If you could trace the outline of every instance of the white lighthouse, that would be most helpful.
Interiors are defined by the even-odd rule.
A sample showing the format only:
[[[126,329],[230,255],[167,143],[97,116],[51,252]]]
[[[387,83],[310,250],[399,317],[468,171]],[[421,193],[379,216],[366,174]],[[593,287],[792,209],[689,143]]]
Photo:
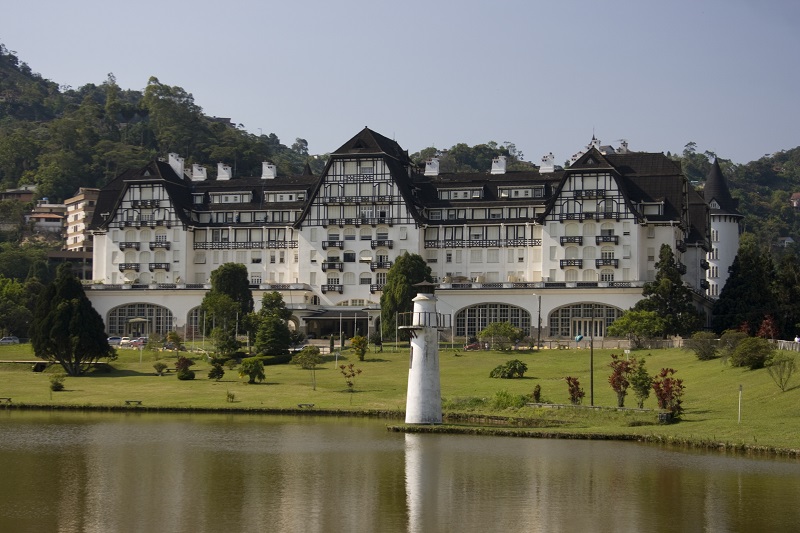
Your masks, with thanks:
[[[436,312],[436,298],[433,293],[435,285],[430,283],[415,284],[420,293],[413,299],[414,305],[412,313],[402,313],[403,323],[399,328],[408,330],[411,335],[411,348],[407,394],[406,417],[404,421],[408,424],[442,424],[442,416],[439,359],[439,330],[447,329],[449,316],[441,315]]]

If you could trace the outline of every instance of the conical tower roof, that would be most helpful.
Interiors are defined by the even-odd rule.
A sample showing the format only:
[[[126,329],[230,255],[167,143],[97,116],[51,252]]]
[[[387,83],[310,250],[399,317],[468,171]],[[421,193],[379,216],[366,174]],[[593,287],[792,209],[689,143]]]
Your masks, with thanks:
[[[712,214],[717,214],[740,215],[738,211],[738,201],[732,197],[725,178],[719,165],[718,159],[715,159],[706,179],[703,195],[706,202],[710,205]]]

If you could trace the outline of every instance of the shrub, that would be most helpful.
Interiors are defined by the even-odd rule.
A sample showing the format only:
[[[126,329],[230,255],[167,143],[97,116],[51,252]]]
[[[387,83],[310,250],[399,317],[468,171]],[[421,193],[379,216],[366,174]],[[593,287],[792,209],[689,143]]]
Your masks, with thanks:
[[[318,347],[309,345],[304,348],[293,356],[291,362],[294,364],[299,365],[304,369],[315,369],[317,365],[323,363],[323,358]]]
[[[496,392],[492,401],[492,407],[496,409],[521,408],[525,405],[526,401],[525,397],[522,395],[517,395],[510,393],[508,390],[504,389]]]
[[[214,363],[208,373],[208,378],[218,381],[224,376],[225,372],[221,363]]]
[[[497,378],[508,379],[517,378],[522,378],[527,370],[527,365],[523,362],[519,360],[510,360],[503,364],[498,366],[490,372],[490,378]]]
[[[368,339],[363,336],[357,335],[351,338],[351,347],[358,357],[359,361],[364,361],[365,353],[369,350],[368,345]]]
[[[259,358],[253,357],[242,359],[239,374],[240,377],[248,376],[248,383],[253,384],[257,381],[263,382],[265,378],[263,362]]]
[[[183,370],[177,371],[177,378],[180,380],[191,380],[195,379],[195,372],[187,369]]]
[[[694,351],[699,360],[709,360],[714,358],[717,356],[718,346],[718,341],[716,337],[713,333],[705,331],[698,331],[693,334],[690,339],[687,339],[684,344],[685,348]]]
[[[748,367],[752,370],[763,368],[768,362],[772,356],[774,351],[772,344],[767,339],[756,337],[749,337],[741,340],[733,351],[730,357],[731,365],[737,367]]]
[[[534,388],[532,396],[533,401],[536,403],[541,403],[541,387],[538,383]]]
[[[180,373],[186,371],[192,366],[194,365],[194,361],[184,356],[179,356],[175,363],[176,372]]]
[[[158,361],[152,365],[158,375],[161,376],[166,369],[168,365],[162,361]]]
[[[726,330],[720,338],[719,345],[719,350],[723,364],[726,364],[733,353],[735,349],[742,340],[748,338],[747,334],[739,330]]]
[[[50,390],[56,392],[64,390],[64,382],[66,378],[66,374],[62,373],[57,373],[59,374],[54,374],[50,376]]]
[[[659,408],[670,412],[676,419],[683,412],[682,405],[682,396],[684,392],[683,379],[678,379],[673,377],[676,372],[673,368],[663,368],[656,376],[653,380],[652,387],[655,392]]]
[[[225,367],[229,369],[229,370],[233,370],[236,367],[237,363],[237,359],[233,358],[232,358],[225,360]]]
[[[653,379],[647,372],[645,365],[645,358],[637,361],[635,370],[631,374],[629,378],[630,386],[633,390],[637,401],[638,408],[642,409],[644,402],[649,396],[652,385]]]
[[[781,391],[785,393],[789,381],[796,368],[796,360],[794,354],[782,353],[772,358],[771,363],[767,367],[767,371]]]
[[[233,403],[235,400],[235,393],[234,393],[230,391],[226,391],[226,401],[230,403]]]
[[[568,389],[570,400],[573,405],[577,405],[581,404],[585,394],[584,390],[580,387],[579,378],[569,376],[565,378],[568,385]]]
[[[618,407],[624,407],[624,399],[627,394],[627,390],[630,385],[629,379],[636,366],[635,359],[630,360],[622,359],[620,355],[615,354],[611,354],[612,361],[609,365],[612,369],[612,373],[608,379],[610,385],[617,395]]]

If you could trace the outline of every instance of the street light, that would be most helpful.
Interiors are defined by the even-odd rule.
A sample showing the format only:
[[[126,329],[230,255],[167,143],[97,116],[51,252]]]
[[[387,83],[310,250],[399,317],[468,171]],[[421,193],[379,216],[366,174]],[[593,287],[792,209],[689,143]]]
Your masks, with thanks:
[[[541,345],[541,295],[533,294],[533,296],[538,296],[538,312],[537,335],[537,346],[536,344],[537,353],[540,349]]]

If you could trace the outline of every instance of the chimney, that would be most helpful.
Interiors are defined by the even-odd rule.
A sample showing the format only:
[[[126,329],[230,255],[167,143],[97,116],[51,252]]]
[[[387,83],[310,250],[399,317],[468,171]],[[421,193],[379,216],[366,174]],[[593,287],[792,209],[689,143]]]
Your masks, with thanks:
[[[207,179],[207,175],[206,168],[203,166],[196,163],[192,165],[192,169],[191,180],[194,181],[204,181]]]
[[[620,147],[617,148],[616,152],[620,154],[625,154],[629,153],[628,144],[627,140],[621,138],[620,143],[621,141]]]
[[[426,161],[426,165],[424,175],[427,176],[439,176],[439,159],[434,157]]]
[[[168,157],[168,161],[170,166],[180,179],[184,179],[184,159],[175,153],[169,153]]]
[[[491,174],[506,174],[506,164],[507,160],[506,156],[501,155],[493,159],[492,163]]]
[[[275,165],[265,160],[262,164],[262,174],[261,179],[273,179],[277,177],[277,169]]]
[[[224,180],[230,180],[232,176],[232,171],[231,167],[220,162],[218,164],[217,181]]]
[[[554,156],[552,152],[542,157],[542,163],[539,169],[539,173],[542,174],[549,173],[553,173],[555,169]]]

